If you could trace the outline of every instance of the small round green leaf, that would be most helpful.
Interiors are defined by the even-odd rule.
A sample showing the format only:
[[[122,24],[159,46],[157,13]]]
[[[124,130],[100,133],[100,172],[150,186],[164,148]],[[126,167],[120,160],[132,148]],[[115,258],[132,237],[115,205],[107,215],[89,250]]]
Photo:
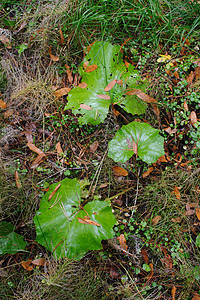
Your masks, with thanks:
[[[164,155],[164,138],[159,135],[159,130],[152,128],[149,124],[145,123],[135,122],[130,123],[127,125],[123,125],[121,129],[117,132],[114,138],[110,141],[108,145],[109,147],[108,156],[117,162],[125,162],[135,154],[146,163],[155,163],[160,156]]]

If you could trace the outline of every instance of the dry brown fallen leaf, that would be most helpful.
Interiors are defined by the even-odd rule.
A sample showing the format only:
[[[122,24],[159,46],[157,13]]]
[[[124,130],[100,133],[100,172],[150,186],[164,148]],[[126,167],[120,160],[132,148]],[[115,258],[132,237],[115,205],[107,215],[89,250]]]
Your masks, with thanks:
[[[168,127],[164,129],[167,133],[171,135],[172,134],[176,133],[177,131],[177,129],[173,129],[170,127]]]
[[[61,185],[61,183],[59,183],[51,193],[49,196],[48,201],[50,201],[55,194],[57,192]]]
[[[80,218],[79,217],[77,218],[79,223],[90,225],[92,225],[100,227],[102,226],[98,223],[92,220],[88,219]]]
[[[60,40],[60,41],[63,46],[64,42],[64,36],[62,32],[62,30],[63,29],[59,28]]]
[[[2,34],[1,36],[0,34],[0,41],[7,47],[5,48],[11,49],[12,47],[11,48],[11,43],[9,39],[8,40],[8,36],[7,38],[6,36]]]
[[[55,95],[58,99],[59,98],[63,96],[69,94],[67,93],[71,91],[71,88],[64,87],[64,88],[59,89],[55,91]]]
[[[36,147],[34,144],[28,143],[27,145],[29,148],[31,150],[39,155],[45,155],[43,151]]]
[[[117,239],[119,242],[122,249],[126,251],[128,250],[128,247],[126,243],[126,238],[125,240],[124,234],[121,234],[121,235],[117,237]]]
[[[0,98],[0,108],[2,109],[6,109],[7,108],[7,104],[2,100]]]
[[[172,218],[171,221],[175,223],[179,223],[183,220],[182,219],[181,217],[175,217],[177,218]]]
[[[26,261],[22,261],[21,264],[24,269],[28,271],[32,271],[33,267],[31,264],[32,264],[32,261],[30,260]]]
[[[55,62],[59,61],[59,57],[56,56],[51,53],[51,48],[50,46],[49,51],[50,59]]]
[[[159,157],[157,161],[162,163],[163,162],[170,162],[171,161],[169,156],[165,154],[166,155],[162,155],[164,156]]]
[[[148,168],[149,169],[145,172],[144,172],[142,176],[144,177],[142,178],[144,178],[150,175],[154,169],[155,168],[152,167]]]
[[[15,178],[16,184],[18,189],[22,188],[22,186],[19,176],[17,169],[15,172]]]
[[[196,215],[199,221],[200,221],[200,208],[198,206],[196,209]]]
[[[124,168],[117,166],[113,166],[112,169],[114,173],[115,176],[128,176],[128,174],[127,170],[124,169]]]
[[[88,110],[92,110],[92,107],[89,106],[85,104],[80,104],[80,107],[83,109]]]
[[[200,296],[196,295],[191,299],[194,300],[200,300]]]
[[[94,153],[97,149],[99,145],[99,142],[98,141],[94,141],[90,146],[90,151]]]
[[[179,79],[180,78],[178,72],[176,71],[175,70],[174,75],[175,77]]]
[[[86,66],[85,72],[88,73],[95,71],[97,69],[97,65],[93,64],[94,65],[91,65],[87,67]]]
[[[42,159],[46,156],[43,152],[41,155],[40,153],[32,163],[31,165],[31,169],[36,169],[34,168],[38,167],[39,163],[41,163]]]
[[[73,78],[72,71],[70,69],[69,65],[65,64],[66,71],[68,78],[69,83],[72,84],[73,82]]]
[[[127,138],[128,148],[129,149],[133,151],[135,155],[136,154],[137,156],[138,149],[137,145],[133,139],[133,137],[131,142],[129,139],[130,138]]]
[[[38,258],[40,259],[36,259],[31,262],[33,265],[42,266],[44,266],[46,262],[46,259],[44,258]]]
[[[59,141],[56,145],[56,150],[58,155],[63,153],[63,150],[62,150],[60,142]]]
[[[197,122],[197,116],[195,112],[193,111],[192,111],[189,117],[190,117],[191,123],[194,127],[195,122],[196,124]]]
[[[115,79],[111,81],[104,89],[105,92],[106,90],[106,92],[111,90],[115,85],[117,81],[117,79]]]
[[[110,100],[110,96],[105,94],[100,94],[96,96],[98,97],[98,98],[106,100]]]
[[[153,98],[149,96],[140,90],[139,89],[136,89],[126,92],[126,95],[137,95],[139,98],[148,103],[156,103],[157,101]]]
[[[162,217],[159,215],[157,216],[155,216],[152,220],[152,224],[155,225],[160,221]]]
[[[78,87],[82,88],[83,89],[87,87],[87,84],[84,82],[80,82],[82,83],[79,83]]]
[[[4,113],[4,118],[8,118],[13,115],[14,111],[10,109],[8,111],[7,109]]]
[[[172,300],[175,300],[175,296],[177,288],[174,286],[173,285],[171,292],[172,296]]]
[[[188,111],[188,106],[186,101],[184,99],[184,106],[183,104],[185,111]]]
[[[181,199],[181,195],[179,190],[180,188],[175,185],[174,192],[173,190],[171,194],[175,194],[176,197],[179,201]]]
[[[189,75],[187,77],[187,81],[189,85],[193,82],[195,75],[193,71],[191,71]]]

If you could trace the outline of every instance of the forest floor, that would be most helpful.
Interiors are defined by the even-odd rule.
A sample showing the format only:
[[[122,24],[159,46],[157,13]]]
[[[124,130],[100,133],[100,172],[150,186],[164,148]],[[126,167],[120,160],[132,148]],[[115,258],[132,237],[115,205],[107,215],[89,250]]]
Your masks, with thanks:
[[[117,0],[82,1],[78,0],[43,1],[33,0],[25,1],[3,0],[0,6],[0,219],[0,299],[187,299],[200,300],[200,166],[199,162],[200,148],[200,3],[194,0],[180,1],[139,0],[135,1]],[[73,186],[74,182],[81,185],[81,192],[73,191],[82,214],[77,227],[73,227],[73,239],[79,244],[78,228],[92,228],[97,235],[99,244],[94,248],[87,235],[82,245],[88,243],[88,249],[79,260],[58,253],[59,243],[52,250],[39,241],[39,229],[50,225],[50,237],[44,235],[44,239],[56,239],[53,218],[58,206],[67,225],[70,220],[55,194],[64,183]],[[126,74],[131,70],[135,75],[134,88],[123,94],[122,99],[111,92],[120,87],[121,82],[115,78],[107,88],[113,100],[105,113],[106,102],[111,98],[104,92],[98,96],[96,113],[92,120],[90,102],[83,100],[85,87],[93,84],[92,74],[98,74],[98,67],[93,63],[94,70],[87,71],[89,61],[84,61],[92,52],[98,42],[106,49],[117,49],[118,64],[121,59]],[[138,139],[125,140],[133,156],[119,161],[112,152],[110,141],[116,137],[119,130],[132,123],[157,130],[157,139],[164,142],[154,147],[149,159],[143,156],[142,147],[151,147],[153,143],[147,132],[143,142],[139,132]],[[103,235],[99,222],[93,222],[84,207],[99,200],[106,205],[108,212],[103,221],[109,233]],[[45,225],[35,220],[46,198],[49,206],[45,212],[46,216]],[[110,75],[116,70],[115,59],[108,50],[103,56],[113,69]],[[133,109],[119,104],[130,94]],[[97,123],[100,100],[106,117]],[[71,103],[80,99],[81,103],[77,110]],[[102,77],[94,83],[99,88]],[[48,214],[50,207],[54,213]]]

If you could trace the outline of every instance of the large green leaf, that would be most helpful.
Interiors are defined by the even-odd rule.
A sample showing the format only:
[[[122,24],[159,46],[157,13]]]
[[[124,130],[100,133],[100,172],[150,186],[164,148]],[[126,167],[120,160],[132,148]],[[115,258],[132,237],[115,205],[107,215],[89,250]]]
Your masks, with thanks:
[[[26,246],[26,242],[24,240],[22,236],[14,232],[14,227],[11,223],[3,221],[0,224],[0,255],[8,253],[9,254],[14,254],[19,251],[23,250]]]
[[[144,102],[134,96],[125,97],[126,81],[131,78],[132,80],[132,84],[137,82],[138,76],[137,72],[131,64],[127,69],[123,61],[121,52],[120,51],[120,46],[113,45],[108,42],[95,42],[91,49],[83,61],[79,69],[79,72],[82,77],[82,83],[88,84],[86,88],[77,87],[71,90],[68,95],[68,102],[64,109],[71,109],[74,114],[82,115],[79,118],[79,122],[85,124],[89,123],[96,125],[104,121],[108,113],[111,104],[116,103],[129,113],[136,114],[141,114],[145,112],[145,106]],[[107,92],[103,89],[113,80],[122,80],[121,84],[116,83],[114,87],[109,91]],[[89,73],[86,72],[84,68],[84,63],[88,61],[89,62],[89,66],[96,65],[97,69]],[[100,95],[106,95],[111,98],[107,100],[98,97]]]
[[[54,253],[57,257],[67,257],[75,259],[79,259],[90,250],[97,250],[102,248],[101,243],[102,239],[113,238],[113,227],[116,220],[107,202],[99,201],[95,201],[87,203],[82,210],[79,206],[81,201],[80,196],[81,192],[79,182],[75,179],[67,179],[67,178],[60,182],[60,187],[50,200],[49,199],[50,194],[54,191],[58,184],[52,184],[49,190],[42,199],[39,211],[37,213],[34,219],[37,235],[36,241]],[[89,220],[95,222],[101,226],[79,223],[78,218],[86,219],[89,218]]]
[[[127,125],[124,125],[116,134],[114,138],[110,141],[108,145],[109,147],[108,156],[112,158],[115,162],[125,162],[132,156],[137,153],[138,157],[147,163],[155,163],[160,156],[164,155],[164,138],[159,135],[159,130],[153,128],[146,123],[141,123],[135,121]]]

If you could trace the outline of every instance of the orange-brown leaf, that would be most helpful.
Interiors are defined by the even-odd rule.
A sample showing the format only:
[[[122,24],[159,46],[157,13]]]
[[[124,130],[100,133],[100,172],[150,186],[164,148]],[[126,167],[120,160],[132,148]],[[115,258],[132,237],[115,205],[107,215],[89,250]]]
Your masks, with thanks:
[[[154,169],[155,168],[151,167],[145,172],[144,172],[142,176],[144,177],[142,178],[144,178],[150,175]]]
[[[31,169],[33,169],[37,167],[38,167],[39,164],[46,155],[43,153],[39,155],[38,155],[34,161],[33,161],[31,165]]]
[[[59,141],[56,145],[56,150],[58,155],[63,153],[63,150],[62,150],[60,142]]]
[[[48,201],[50,201],[55,194],[57,192],[61,185],[61,183],[59,183],[54,190],[53,190],[49,196]]]
[[[196,215],[199,221],[200,221],[200,208],[198,206],[195,211],[196,211]]]
[[[105,92],[106,90],[106,92],[111,90],[115,85],[117,81],[117,79],[115,79],[111,81],[104,89]]]
[[[32,143],[28,143],[27,145],[29,148],[31,150],[39,155],[42,155],[40,154],[45,155],[43,151],[38,148],[33,144]]]
[[[93,64],[94,65],[91,65],[87,67],[86,66],[85,72],[88,73],[95,71],[97,69],[97,65]]]
[[[100,227],[102,226],[98,223],[92,220],[90,220],[78,217],[77,219],[79,220],[77,221],[83,224],[92,225]]]
[[[176,288],[177,287],[173,286],[171,292],[172,296],[172,300],[175,300]]]
[[[167,133],[171,135],[172,134],[176,133],[177,131],[177,129],[173,129],[170,127],[168,127],[164,129]]]
[[[0,108],[2,109],[6,109],[7,108],[7,104],[2,100],[0,98]]]
[[[124,169],[124,168],[117,166],[113,166],[112,169],[114,173],[115,176],[128,176],[128,174],[127,170]]]
[[[158,158],[158,162],[162,162],[160,163],[165,162],[170,162],[171,161],[169,156],[168,155],[164,155]]]
[[[126,238],[125,240],[124,234],[121,234],[121,235],[117,237],[117,239],[119,242],[122,249],[126,251],[128,250],[128,247],[126,243]]]
[[[187,77],[187,81],[189,85],[193,82],[195,75],[193,71],[191,71],[189,75]]]
[[[16,184],[18,189],[22,188],[22,186],[19,176],[17,169],[15,172],[15,178]]]
[[[99,145],[99,142],[98,141],[94,141],[90,146],[90,151],[94,153],[97,149]]]
[[[105,94],[100,94],[96,96],[98,97],[98,98],[106,100],[110,100],[110,96]]]
[[[141,252],[142,257],[146,264],[149,264],[149,260],[147,250],[143,248],[142,247]]]
[[[155,113],[158,119],[159,119],[160,115],[160,111],[157,105],[158,104],[153,103],[152,105],[154,113]]]
[[[66,71],[68,78],[69,83],[72,84],[73,83],[73,79],[72,72],[70,69],[70,68],[66,63],[65,65]]]
[[[179,79],[180,78],[178,72],[176,71],[175,70],[174,75],[175,77]]]
[[[170,220],[174,223],[179,223],[183,220],[182,219],[181,217],[175,217],[177,218],[173,218]]]
[[[89,61],[85,61],[87,62],[83,63],[83,68],[86,69],[88,67]]]
[[[83,109],[88,110],[92,110],[92,107],[89,106],[85,104],[80,104],[80,107]]]
[[[194,300],[200,300],[200,296],[196,295],[191,299]]]
[[[24,269],[28,271],[32,271],[33,267],[31,264],[33,262],[30,260],[26,261],[22,261],[21,264]]]
[[[7,110],[4,112],[4,118],[8,118],[13,114],[13,110],[9,110],[11,109]]]
[[[180,188],[175,185],[174,191],[172,193],[173,195],[174,193],[176,197],[179,201],[181,199],[181,195],[179,190]]]
[[[186,112],[187,110],[188,112],[188,106],[186,101],[184,99],[184,105],[183,106]]]
[[[60,37],[60,41],[63,46],[64,43],[64,38],[61,28],[59,28]]]
[[[80,82],[82,83],[79,83],[78,87],[82,88],[83,89],[87,87],[87,84],[84,82]]]
[[[61,96],[67,95],[70,90],[71,92],[71,88],[64,87],[64,88],[59,89],[55,91],[55,96],[58,98],[63,97]]]
[[[195,123],[197,123],[197,116],[195,112],[193,110],[190,115],[190,119],[193,126]]]
[[[160,221],[162,217],[159,215],[155,216],[152,220],[152,224],[155,225]]]
[[[44,266],[46,262],[46,259],[44,258],[38,258],[40,259],[36,259],[32,261],[32,264],[35,265],[40,266]]]
[[[49,51],[50,59],[55,62],[59,61],[59,57],[56,56],[51,53],[51,48],[49,48]]]
[[[137,95],[139,98],[148,103],[153,103],[157,102],[155,99],[149,96],[140,90],[139,89],[136,89],[126,92],[127,95]]]

